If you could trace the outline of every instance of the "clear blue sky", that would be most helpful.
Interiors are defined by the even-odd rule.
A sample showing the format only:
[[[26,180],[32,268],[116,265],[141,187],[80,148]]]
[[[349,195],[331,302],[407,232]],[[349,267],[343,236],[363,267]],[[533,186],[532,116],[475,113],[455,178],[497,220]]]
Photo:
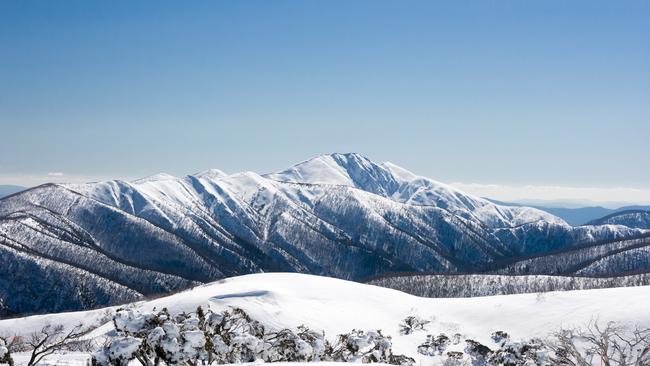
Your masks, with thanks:
[[[650,1],[216,1],[194,2],[102,1],[4,1],[0,2],[0,183],[17,183],[21,176],[47,176],[48,172],[60,172],[71,180],[87,177],[138,177],[162,171],[180,175],[215,167],[228,172],[247,170],[270,172],[320,153],[355,151],[378,161],[390,160],[420,174],[450,182],[650,188]]]

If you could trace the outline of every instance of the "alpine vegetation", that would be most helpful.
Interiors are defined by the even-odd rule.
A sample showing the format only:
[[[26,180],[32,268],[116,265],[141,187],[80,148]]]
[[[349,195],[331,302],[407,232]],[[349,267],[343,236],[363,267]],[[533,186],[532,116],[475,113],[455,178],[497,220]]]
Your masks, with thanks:
[[[266,273],[242,276],[200,286],[169,296],[107,309],[33,316],[0,321],[1,350],[4,363],[33,366],[40,360],[45,364],[68,363],[80,354],[100,365],[186,365],[261,362],[312,362],[319,361],[381,363],[411,365],[598,365],[603,359],[611,365],[646,365],[650,336],[647,312],[648,286],[472,298],[423,298],[386,288],[325,277],[290,273]],[[621,311],[620,302],[625,301],[625,311]]]
[[[415,360],[406,356],[393,354],[391,348],[391,338],[382,334],[379,330],[365,331],[353,330],[349,333],[339,335],[334,343],[330,343],[323,332],[313,331],[303,325],[294,329],[268,330],[264,325],[253,319],[244,311],[238,308],[218,313],[198,307],[195,313],[170,315],[166,308],[157,312],[141,313],[126,309],[117,310],[113,322],[118,336],[109,340],[103,348],[94,354],[94,361],[101,365],[125,366],[134,359],[144,366],[167,365],[227,364],[259,361],[270,362],[308,362],[327,361],[372,363],[376,362],[400,365],[412,365]]]
[[[563,291],[635,286],[650,286],[650,274],[643,274],[615,277],[595,277],[528,275],[504,275],[484,274],[452,275],[430,274],[413,274],[409,275],[389,275],[371,279],[365,283],[394,289],[418,296],[437,298],[468,297],[502,295],[529,293],[540,293],[552,291]]]
[[[180,365],[188,366],[261,362],[318,362],[325,361],[363,363],[378,363],[413,366],[416,362],[414,358],[393,353],[391,338],[378,330],[365,331],[355,330],[336,336],[333,342],[329,341],[324,332],[312,330],[302,325],[292,329],[273,330],[251,317],[242,309],[235,308],[218,313],[200,306],[192,313],[171,314],[165,307],[158,311],[142,312],[132,309],[118,309],[113,316],[114,331],[108,333],[103,345],[92,353],[93,364],[104,366],[126,366],[135,362],[141,366]],[[612,322],[604,324],[594,321],[583,328],[561,329],[545,337],[526,340],[515,340],[506,332],[498,330],[491,333],[489,343],[485,344],[457,333],[450,336],[444,333],[426,335],[425,340],[414,349],[428,364],[446,366],[516,366],[593,365],[642,366],[650,364],[650,328],[631,328]],[[0,362],[13,366],[15,362],[12,354],[23,351],[31,355],[26,365],[35,365],[47,355],[64,350],[92,350],[91,342],[84,341],[78,326],[67,332],[59,325],[45,328],[31,337],[29,341],[8,341],[6,337],[0,337]],[[419,323],[416,316],[407,316],[400,325]],[[400,332],[402,336],[417,337],[416,333]]]

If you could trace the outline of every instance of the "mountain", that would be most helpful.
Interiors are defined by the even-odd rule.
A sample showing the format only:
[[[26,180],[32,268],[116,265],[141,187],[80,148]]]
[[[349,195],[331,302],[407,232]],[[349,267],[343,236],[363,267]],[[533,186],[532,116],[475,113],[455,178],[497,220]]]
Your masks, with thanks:
[[[650,211],[642,210],[626,210],[611,214],[596,220],[589,222],[588,225],[622,225],[633,228],[650,229]]]
[[[499,205],[521,207],[533,207],[561,218],[569,224],[574,226],[585,225],[592,225],[594,221],[600,218],[620,212],[632,210],[639,210],[650,211],[650,206],[623,206],[618,208],[612,209],[599,206],[577,207],[555,207],[553,202],[537,202],[529,204],[518,202],[506,202],[489,199],[487,200]]]
[[[415,364],[439,364],[431,357],[418,353],[416,348],[426,340],[428,334],[437,335],[443,333],[452,338],[457,332],[462,339],[472,339],[495,349],[491,334],[498,330],[506,332],[515,340],[528,339],[535,337],[546,339],[551,332],[578,327],[583,328],[594,320],[647,327],[647,300],[650,295],[650,286],[637,287],[470,298],[429,299],[417,297],[395,290],[336,279],[299,274],[277,273],[266,273],[242,276],[212,283],[166,297],[132,304],[126,307],[129,311],[148,312],[165,308],[173,315],[194,312],[198,306],[218,312],[240,308],[270,331],[295,328],[302,324],[317,332],[324,332],[326,339],[334,343],[338,335],[347,333],[354,329],[366,331],[380,329],[383,335],[390,336],[394,354],[403,354],[415,358]],[[96,329],[84,338],[99,340],[89,344],[93,347],[98,347],[117,336],[111,318],[116,309],[110,308],[93,311],[53,314],[0,321],[0,328],[9,334],[28,335],[41,329],[45,324],[73,326],[81,322],[87,325],[95,324]],[[400,331],[400,324],[408,315],[427,321],[423,328],[408,335]],[[464,341],[459,346],[461,352],[466,345]],[[70,364],[66,362],[51,362],[48,364]]]
[[[14,185],[0,185],[0,198],[19,192],[24,190],[27,188],[23,187]]]
[[[607,277],[650,272],[650,234],[644,234],[636,238],[608,241],[587,245],[581,245],[555,252],[546,253],[542,255],[535,255],[525,259],[513,261],[505,265],[500,266],[494,273],[505,274],[537,274],[575,276]]]
[[[131,182],[117,180],[85,184],[45,184],[0,200],[0,265],[11,270],[0,272],[0,315],[5,316],[35,312],[79,310],[170,292],[222,278],[257,272],[299,272],[356,280],[387,273],[406,272],[474,272],[494,269],[496,265],[551,252],[642,235],[646,230],[614,225],[572,227],[559,218],[534,208],[500,206],[427,178],[418,176],[390,163],[377,164],[358,154],[334,154],[319,156],[280,172],[264,175],[248,172],[229,175],[214,170],[178,178],[163,173]],[[61,300],[54,301],[40,291],[29,291],[31,285],[47,288],[49,294],[66,294]]]

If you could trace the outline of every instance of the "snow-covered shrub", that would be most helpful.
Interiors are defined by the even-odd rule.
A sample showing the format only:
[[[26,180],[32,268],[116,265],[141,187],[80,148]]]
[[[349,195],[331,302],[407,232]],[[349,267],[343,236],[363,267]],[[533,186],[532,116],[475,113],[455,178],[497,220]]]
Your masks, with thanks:
[[[501,347],[492,353],[488,360],[488,365],[509,366],[539,366],[552,365],[548,357],[549,353],[548,349],[541,340],[535,339],[528,341],[512,341],[506,338],[502,342]]]
[[[307,327],[303,325],[298,327],[297,334],[299,338],[305,342],[311,347],[312,351],[311,361],[322,361],[326,360],[327,356],[327,352],[332,349],[331,345],[325,338],[325,332],[318,332],[311,330]]]
[[[469,339],[466,339],[465,342],[466,342],[465,353],[470,356],[471,360],[473,366],[480,366],[487,365],[487,361],[489,357],[492,353],[491,349],[477,341]]]
[[[492,352],[488,360],[488,365],[509,366],[534,366],[551,365],[549,358],[549,349],[541,339],[533,339],[526,341],[521,340],[517,341],[511,340],[509,334],[503,331],[496,331],[491,334],[491,339],[500,347]]]
[[[6,342],[2,339],[0,339],[0,363],[5,358],[8,353],[9,355],[9,350],[5,343]]]
[[[295,333],[289,329],[286,329],[276,332],[267,335],[265,339],[268,347],[265,351],[263,359],[267,362],[276,362],[281,361],[285,362],[308,361],[319,361],[327,359],[327,350],[331,349],[331,345],[325,339],[324,333],[315,332],[304,326],[299,326],[297,332]]]
[[[444,333],[437,336],[427,335],[426,341],[420,345],[417,349],[418,353],[429,356],[442,355],[451,341]]]
[[[4,339],[0,338],[0,364],[4,364],[13,365],[13,360],[8,345],[5,341]]]
[[[289,361],[289,362],[300,361],[311,361],[313,354],[313,350],[310,344],[304,341],[288,328],[267,336],[267,341],[270,343],[268,348],[265,353],[264,358],[266,362]]]
[[[467,364],[468,362],[465,358],[465,356],[463,352],[454,351],[450,351],[446,353],[446,356],[443,362],[443,366],[463,366]]]
[[[104,351],[96,355],[94,355],[97,362],[101,364],[106,363],[117,366],[126,366],[131,360],[135,359],[143,342],[139,339],[131,336],[125,336],[113,339]]]
[[[95,361],[101,365],[109,365],[121,366],[128,355],[130,359],[137,358],[143,365],[156,364],[161,360],[170,365],[176,365],[188,360],[206,359],[203,340],[203,333],[197,326],[197,319],[187,314],[182,313],[172,318],[166,308],[156,312],[138,312],[131,309],[118,309],[114,315],[113,320],[116,331],[123,336],[116,339],[102,350],[94,355]],[[129,350],[133,353],[124,352],[120,350]],[[137,340],[138,346],[134,346]]]
[[[401,365],[410,366],[414,365],[415,361],[414,359],[405,355],[397,355],[390,353],[388,360],[388,364],[395,365]]]
[[[411,334],[416,331],[420,330],[424,330],[424,326],[430,322],[420,318],[416,316],[407,316],[399,325],[401,335],[407,335]]]
[[[235,308],[230,311],[226,311],[219,316],[209,316],[212,320],[211,324],[208,328],[208,335],[219,335],[219,339],[212,338],[214,342],[220,343],[218,348],[223,351],[226,350],[225,354],[216,353],[216,349],[208,350],[217,354],[217,358],[229,363],[246,362],[251,362],[260,358],[265,348],[265,329],[263,325],[257,321],[250,318],[246,312],[239,308]]]
[[[429,335],[426,341],[418,347],[418,352],[424,355],[436,357],[438,362],[444,365],[503,366],[543,366],[552,365],[549,360],[549,349],[541,340],[537,339],[526,341],[512,341],[507,333],[502,331],[497,331],[491,334],[491,338],[497,346],[492,349],[474,340],[465,339],[466,346],[463,352],[458,352],[452,347],[452,351],[447,351],[449,346],[460,343],[453,341],[443,334],[436,337]],[[459,334],[452,338],[460,338]]]
[[[332,361],[347,362],[353,362],[372,363],[376,362],[407,365],[412,365],[415,360],[407,356],[395,355],[392,354],[392,345],[391,338],[382,334],[380,330],[365,332],[361,330],[352,330],[350,333],[339,335],[338,340],[332,351],[331,355]]]
[[[168,366],[194,366],[201,364],[243,363],[256,361],[273,362],[309,362],[313,361],[378,362],[400,365],[412,365],[415,360],[406,356],[393,354],[391,339],[378,331],[354,331],[339,336],[335,347],[326,340],[324,333],[313,331],[302,325],[295,330],[287,329],[268,333],[264,326],[241,309],[236,308],[219,313],[199,307],[194,314],[183,313],[172,315],[165,309],[157,312],[139,312],[132,309],[119,309],[112,320],[119,336],[94,355],[94,362],[101,366],[124,366],[136,358],[143,366],[156,366],[162,363]]]
[[[491,335],[491,339],[496,343],[500,345],[502,345],[510,339],[510,338],[509,334],[503,331],[498,330],[498,331],[493,332]]]

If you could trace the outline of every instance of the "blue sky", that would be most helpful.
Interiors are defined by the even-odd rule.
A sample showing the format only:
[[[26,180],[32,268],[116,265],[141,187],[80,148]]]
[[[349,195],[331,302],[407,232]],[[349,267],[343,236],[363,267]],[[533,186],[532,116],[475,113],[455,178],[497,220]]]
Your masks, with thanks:
[[[213,167],[228,171],[273,171],[321,153],[355,151],[378,161],[390,160],[417,173],[443,181],[522,187],[526,185],[650,190],[649,150],[650,112],[650,1],[207,1],[203,2],[93,1],[4,1],[0,2],[0,184],[33,184],[47,180],[78,181],[110,177],[135,178],[163,171],[179,176]]]

